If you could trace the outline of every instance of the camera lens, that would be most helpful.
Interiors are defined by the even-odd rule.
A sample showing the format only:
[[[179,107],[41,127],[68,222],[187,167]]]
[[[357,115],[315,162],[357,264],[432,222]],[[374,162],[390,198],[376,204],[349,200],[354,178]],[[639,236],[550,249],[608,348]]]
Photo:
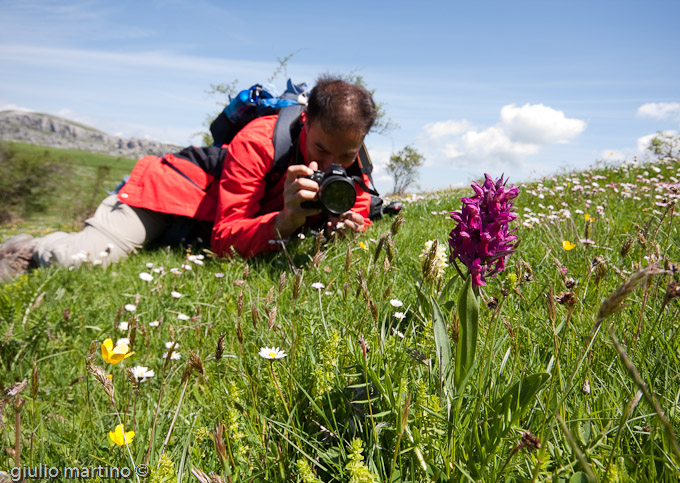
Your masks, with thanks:
[[[321,203],[328,212],[334,215],[339,215],[351,209],[354,205],[356,201],[356,191],[352,181],[344,177],[332,176],[322,183],[321,191]]]

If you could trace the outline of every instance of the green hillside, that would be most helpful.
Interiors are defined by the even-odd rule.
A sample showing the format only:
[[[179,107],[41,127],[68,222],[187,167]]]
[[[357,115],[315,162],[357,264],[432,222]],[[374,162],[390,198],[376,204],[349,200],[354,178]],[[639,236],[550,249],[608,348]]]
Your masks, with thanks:
[[[15,159],[27,159],[38,165],[48,162],[61,169],[54,170],[50,176],[49,185],[43,195],[47,199],[45,209],[32,212],[27,215],[16,214],[9,223],[0,224],[0,237],[20,232],[38,233],[58,229],[76,230],[88,215],[92,213],[98,204],[106,195],[106,190],[113,189],[122,178],[132,170],[136,160],[76,150],[71,150],[37,146],[21,143],[13,143],[1,142],[0,147],[13,151]],[[30,181],[31,188],[46,180],[29,172],[26,176]],[[14,169],[13,159],[5,160],[0,160],[0,170],[6,162],[9,169]],[[32,197],[27,188],[25,196]]]

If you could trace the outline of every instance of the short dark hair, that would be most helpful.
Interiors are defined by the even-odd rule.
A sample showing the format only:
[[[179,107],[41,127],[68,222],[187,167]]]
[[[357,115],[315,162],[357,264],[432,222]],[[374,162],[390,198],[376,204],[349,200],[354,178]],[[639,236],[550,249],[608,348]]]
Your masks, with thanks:
[[[377,117],[377,111],[370,92],[362,86],[346,82],[337,77],[325,75],[319,78],[308,99],[307,112],[307,121],[312,122],[319,122],[324,131],[331,133],[342,131],[356,131],[366,135],[371,128]]]

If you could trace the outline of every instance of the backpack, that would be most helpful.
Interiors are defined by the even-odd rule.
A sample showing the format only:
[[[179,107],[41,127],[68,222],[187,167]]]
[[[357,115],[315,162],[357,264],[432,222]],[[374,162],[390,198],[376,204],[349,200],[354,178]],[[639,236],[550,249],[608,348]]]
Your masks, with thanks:
[[[300,116],[306,105],[306,93],[308,89],[306,83],[293,84],[292,80],[288,78],[286,91],[278,98],[259,83],[238,93],[211,124],[210,128],[215,148],[230,143],[234,136],[250,122],[259,117],[278,113],[279,116],[275,125],[273,140],[275,150],[273,166],[266,178],[266,189],[273,187],[285,173],[293,157],[294,151],[298,149],[297,142],[302,126]],[[371,194],[371,207],[369,218],[374,219],[382,216],[382,201],[375,187],[372,176],[373,166],[364,144],[362,144],[357,161],[347,170],[347,174],[364,190]],[[363,180],[362,174],[366,174],[373,188],[368,187]]]
[[[293,84],[291,79],[288,79],[286,89],[280,97],[276,97],[259,83],[247,89],[240,91],[234,98],[230,98],[230,102],[211,124],[210,129],[215,146],[221,146],[229,143],[238,132],[248,123],[258,117],[275,114],[279,112],[281,108],[296,105],[306,105],[306,97],[307,87],[306,83]]]

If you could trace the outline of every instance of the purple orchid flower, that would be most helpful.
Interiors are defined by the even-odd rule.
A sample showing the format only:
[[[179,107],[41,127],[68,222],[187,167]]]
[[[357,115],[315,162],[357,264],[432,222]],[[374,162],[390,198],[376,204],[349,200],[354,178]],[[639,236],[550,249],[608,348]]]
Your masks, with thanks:
[[[489,175],[485,173],[485,181],[481,187],[476,181],[471,186],[476,193],[472,198],[462,197],[462,211],[451,212],[451,217],[457,224],[451,232],[449,238],[451,253],[449,259],[452,264],[457,259],[467,267],[475,286],[486,286],[486,278],[491,277],[504,270],[508,256],[515,251],[513,242],[518,238],[512,233],[517,229],[509,230],[509,223],[518,217],[513,210],[513,199],[519,195],[519,188],[511,186],[506,188],[503,176],[494,182]]]

